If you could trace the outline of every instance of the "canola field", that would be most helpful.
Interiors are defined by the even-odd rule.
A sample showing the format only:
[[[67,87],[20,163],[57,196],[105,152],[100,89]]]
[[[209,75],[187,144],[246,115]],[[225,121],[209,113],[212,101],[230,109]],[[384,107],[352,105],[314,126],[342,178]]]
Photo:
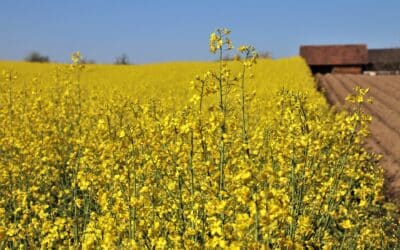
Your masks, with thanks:
[[[367,91],[359,88],[347,99],[353,108],[342,112],[332,112],[317,89],[306,63],[298,57],[276,60],[258,59],[253,46],[238,46],[241,60],[226,62],[222,60],[225,51],[233,49],[228,30],[220,29],[210,35],[210,51],[216,54],[217,62],[180,62],[144,65],[117,66],[109,65],[82,65],[80,53],[73,54],[71,65],[0,62],[0,97],[0,249],[68,248],[73,249],[262,249],[278,248],[293,249],[311,248],[334,249],[394,248],[399,246],[399,222],[395,206],[383,198],[383,174],[378,162],[379,156],[368,152],[363,147],[371,118],[360,109]]]

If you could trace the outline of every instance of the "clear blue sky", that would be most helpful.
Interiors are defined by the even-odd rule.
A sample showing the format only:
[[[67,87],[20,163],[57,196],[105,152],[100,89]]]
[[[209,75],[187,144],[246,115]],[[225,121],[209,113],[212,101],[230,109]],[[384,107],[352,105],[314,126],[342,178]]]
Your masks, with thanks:
[[[400,46],[400,0],[339,0],[335,1],[315,0],[277,0],[273,1],[261,0],[242,0],[238,1],[212,0],[155,0],[151,1],[97,0],[0,0],[0,60],[21,60],[30,52],[34,50],[49,56],[52,61],[68,62],[71,52],[80,50],[84,56],[102,63],[112,63],[118,55],[126,53],[132,63],[147,63],[163,61],[192,60],[210,60],[214,58],[208,53],[208,35],[217,27],[227,27],[231,29],[234,44],[248,43],[255,45],[259,51],[270,51],[274,57],[286,57],[298,54],[299,44],[366,43],[371,48]]]

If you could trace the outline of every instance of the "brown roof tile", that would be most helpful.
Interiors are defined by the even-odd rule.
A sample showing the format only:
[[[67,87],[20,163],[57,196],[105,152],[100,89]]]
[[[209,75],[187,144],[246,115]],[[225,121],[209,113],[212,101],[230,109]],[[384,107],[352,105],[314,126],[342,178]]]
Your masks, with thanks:
[[[364,65],[368,64],[368,52],[366,44],[350,44],[348,45],[316,45],[300,46],[300,55],[305,58],[305,59],[309,65]]]

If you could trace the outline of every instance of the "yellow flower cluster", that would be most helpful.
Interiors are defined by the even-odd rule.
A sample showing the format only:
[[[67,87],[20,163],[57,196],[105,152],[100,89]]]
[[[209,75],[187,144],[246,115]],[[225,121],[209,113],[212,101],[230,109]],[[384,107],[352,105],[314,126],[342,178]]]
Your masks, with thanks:
[[[209,48],[210,52],[214,54],[218,51],[222,51],[224,49],[229,50],[233,49],[233,46],[230,39],[228,37],[231,32],[229,29],[225,28],[220,28],[215,31],[216,32],[211,33],[209,41]]]
[[[61,65],[41,65],[21,63],[0,63],[1,68],[13,68],[19,72],[7,70],[0,77],[0,249],[29,248],[136,249],[202,249],[227,248],[231,249],[308,248],[392,248],[399,245],[399,228],[394,205],[382,200],[383,174],[377,163],[377,156],[366,151],[362,145],[368,133],[369,116],[365,115],[359,105],[367,91],[359,89],[349,100],[355,100],[355,110],[337,113],[330,111],[315,86],[306,64],[299,58],[273,60],[258,60],[253,46],[240,46],[238,51],[244,55],[242,61],[224,62],[221,57],[217,63],[176,63],[136,66],[81,65],[80,54],[74,54],[72,67]],[[210,50],[216,54],[233,48],[226,29],[219,29],[210,37]]]

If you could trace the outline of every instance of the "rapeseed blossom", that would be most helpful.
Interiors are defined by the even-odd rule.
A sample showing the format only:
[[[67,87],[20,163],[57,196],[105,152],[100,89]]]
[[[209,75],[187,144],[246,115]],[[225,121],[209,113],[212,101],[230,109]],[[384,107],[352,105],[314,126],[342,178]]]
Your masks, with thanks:
[[[219,54],[220,61],[213,63],[173,63],[124,67],[82,64],[80,52],[72,56],[72,67],[65,65],[14,63],[0,63],[5,70],[0,79],[0,249],[26,248],[139,249],[261,248],[265,249],[276,248],[393,248],[399,244],[399,223],[396,219],[396,206],[385,201],[383,195],[383,172],[377,163],[379,157],[363,148],[371,118],[362,111],[362,105],[368,91],[358,88],[349,99],[353,107],[338,113],[330,109],[319,92],[307,66],[301,58],[274,60],[259,60],[254,47],[247,45],[237,47],[242,59],[226,63]],[[228,29],[219,29],[210,36],[210,51],[217,54],[233,49]]]

